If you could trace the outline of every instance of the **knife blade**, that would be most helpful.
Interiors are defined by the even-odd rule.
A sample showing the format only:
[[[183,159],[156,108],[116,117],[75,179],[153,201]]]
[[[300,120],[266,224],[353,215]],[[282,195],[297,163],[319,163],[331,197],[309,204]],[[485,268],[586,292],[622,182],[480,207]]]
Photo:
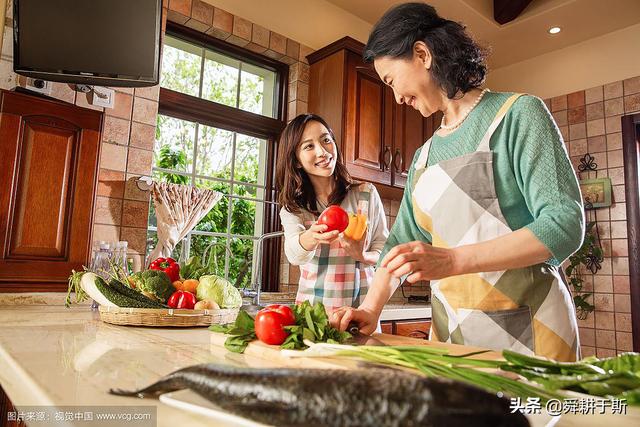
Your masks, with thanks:
[[[350,322],[347,328],[347,332],[348,332],[353,336],[345,342],[348,344],[363,345],[378,346],[386,346],[386,344],[376,338],[369,335],[364,334],[360,332],[359,327],[356,322]]]

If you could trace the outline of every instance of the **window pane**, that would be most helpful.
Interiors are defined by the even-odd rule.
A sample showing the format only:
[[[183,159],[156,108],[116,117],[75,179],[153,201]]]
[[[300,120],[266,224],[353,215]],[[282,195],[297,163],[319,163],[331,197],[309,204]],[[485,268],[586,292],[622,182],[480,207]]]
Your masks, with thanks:
[[[217,237],[193,234],[191,237],[190,256],[199,256],[204,264],[213,267],[213,273],[224,278],[225,257],[226,249],[226,238]]]
[[[158,115],[156,131],[156,137],[154,149],[155,166],[162,168],[192,173],[193,157],[195,133],[195,123],[166,116]]]
[[[262,202],[258,202],[241,199],[232,199],[232,216],[231,233],[234,234],[248,236],[258,236],[262,234],[264,204]]]
[[[162,63],[160,84],[163,87],[194,96],[198,96],[200,79],[202,48],[197,46],[169,36],[165,36],[162,54]]]
[[[195,227],[194,230],[202,231],[220,233],[227,233],[228,209],[228,197],[223,197],[201,220]]]
[[[196,173],[200,175],[226,179],[231,180],[231,163],[233,155],[233,132],[203,125],[199,125],[199,134],[197,150]]]
[[[232,257],[230,258],[229,275],[228,280],[238,288],[249,287],[251,283],[254,246],[254,240],[246,239],[232,239],[231,246]]]
[[[239,65],[239,61],[233,59],[216,53],[211,51],[206,50],[203,81],[202,98],[232,107],[237,107],[238,73]]]
[[[259,165],[264,165],[266,161],[266,142],[265,140],[240,134],[237,134],[236,141],[236,151],[234,167],[234,180],[265,185],[264,168]]]
[[[234,195],[236,195],[248,198],[254,198],[263,200],[265,197],[265,192],[264,188],[251,185],[241,185],[236,183],[234,186]]]
[[[152,198],[150,204],[149,202],[149,207],[148,226],[151,227],[157,227],[157,220],[155,208],[155,205]]]
[[[162,171],[154,170],[153,173],[153,180],[157,182],[163,182],[181,184],[190,184],[192,178],[184,173],[178,174],[180,173],[171,173]]]
[[[243,63],[242,66],[239,109],[270,117],[274,117],[274,102],[275,80],[276,74],[272,71],[249,64]]]

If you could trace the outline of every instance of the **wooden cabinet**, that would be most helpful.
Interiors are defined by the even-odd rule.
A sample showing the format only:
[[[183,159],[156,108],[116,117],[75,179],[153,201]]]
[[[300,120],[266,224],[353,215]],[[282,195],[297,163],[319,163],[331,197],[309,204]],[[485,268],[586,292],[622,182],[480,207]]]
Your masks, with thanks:
[[[422,339],[428,339],[431,326],[431,319],[416,319],[414,320],[405,320],[387,321],[381,322],[381,327],[383,333]]]
[[[88,263],[90,257],[92,218],[97,177],[102,113],[53,100],[22,93],[3,90],[0,94],[0,188],[0,272],[0,291],[66,291],[66,281],[72,269],[78,270]]]
[[[404,188],[408,170],[415,152],[433,133],[441,116],[424,118],[419,112],[405,104],[400,105],[395,102],[393,91],[381,81],[371,66],[364,64],[361,57],[364,46],[351,38],[346,37],[309,55],[310,70],[309,111],[323,116],[335,132],[349,172],[354,178],[397,188]]]

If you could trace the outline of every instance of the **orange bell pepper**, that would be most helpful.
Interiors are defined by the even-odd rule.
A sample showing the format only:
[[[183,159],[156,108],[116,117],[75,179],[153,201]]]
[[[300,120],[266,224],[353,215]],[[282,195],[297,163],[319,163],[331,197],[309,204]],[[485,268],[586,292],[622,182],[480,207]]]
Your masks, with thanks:
[[[364,235],[367,228],[367,217],[363,214],[349,214],[349,223],[347,227],[344,232],[345,236],[353,240],[357,240],[358,241],[362,239]]]

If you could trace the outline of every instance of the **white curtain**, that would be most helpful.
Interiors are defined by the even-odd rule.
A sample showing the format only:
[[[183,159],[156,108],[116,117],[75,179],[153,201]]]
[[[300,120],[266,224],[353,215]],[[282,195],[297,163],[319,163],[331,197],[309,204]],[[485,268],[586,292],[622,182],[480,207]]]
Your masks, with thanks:
[[[157,218],[157,233],[158,241],[157,245],[150,255],[147,264],[159,257],[169,257],[178,242],[182,240],[215,205],[222,198],[222,193],[212,190],[196,188],[191,186],[167,183],[158,183],[154,182],[152,186],[152,196]]]

